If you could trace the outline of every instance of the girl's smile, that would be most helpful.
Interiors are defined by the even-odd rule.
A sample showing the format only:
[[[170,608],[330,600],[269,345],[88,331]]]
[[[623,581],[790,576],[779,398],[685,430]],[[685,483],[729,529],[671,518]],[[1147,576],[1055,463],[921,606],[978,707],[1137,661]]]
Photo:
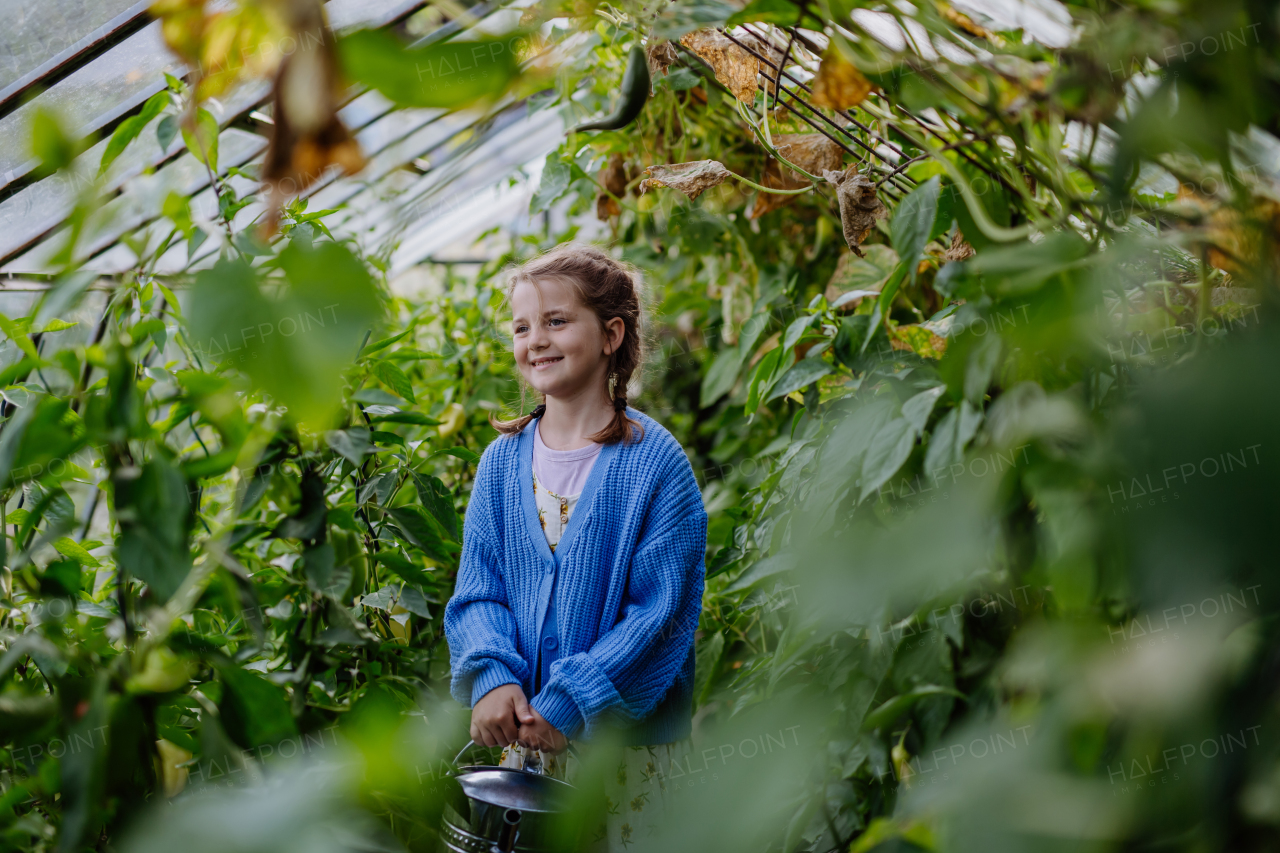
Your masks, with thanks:
[[[589,397],[593,406],[600,406],[607,416],[606,374],[611,343],[598,317],[582,303],[576,291],[568,284],[558,279],[550,278],[536,282],[520,282],[511,292],[513,349],[517,366],[525,380],[535,389],[548,397],[567,400]]]

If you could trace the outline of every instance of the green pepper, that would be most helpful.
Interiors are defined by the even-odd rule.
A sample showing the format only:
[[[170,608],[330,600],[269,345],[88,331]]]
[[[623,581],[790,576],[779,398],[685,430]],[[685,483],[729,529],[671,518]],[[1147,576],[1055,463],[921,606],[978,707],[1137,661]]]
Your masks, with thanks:
[[[622,96],[613,114],[601,120],[580,125],[574,128],[573,133],[589,130],[616,130],[627,126],[638,117],[646,102],[649,95],[651,81],[645,51],[640,45],[631,48],[628,64],[622,82]]]

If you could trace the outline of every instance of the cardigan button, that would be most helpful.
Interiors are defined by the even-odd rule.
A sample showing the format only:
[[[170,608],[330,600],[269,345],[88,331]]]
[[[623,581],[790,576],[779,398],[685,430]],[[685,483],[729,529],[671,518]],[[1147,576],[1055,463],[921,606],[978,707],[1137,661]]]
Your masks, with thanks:
[[[543,639],[542,644],[545,649],[550,650],[556,649],[558,645],[558,639],[554,636],[548,636]]]

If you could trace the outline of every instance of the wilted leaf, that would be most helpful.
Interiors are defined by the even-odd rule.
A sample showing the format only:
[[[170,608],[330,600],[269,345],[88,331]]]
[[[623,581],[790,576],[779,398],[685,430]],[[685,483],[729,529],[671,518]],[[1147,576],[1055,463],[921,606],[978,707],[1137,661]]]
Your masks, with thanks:
[[[857,171],[858,164],[853,163],[844,172],[826,171],[822,174],[828,181],[836,185],[844,236],[847,244],[860,257],[866,257],[860,247],[863,240],[874,226],[876,220],[887,216],[887,210],[877,196],[875,184],[864,175]]]
[[[920,324],[910,324],[897,327],[889,339],[894,350],[911,351],[926,358],[941,359],[947,346],[947,340]]]
[[[740,102],[752,104],[758,87],[756,77],[760,67],[759,59],[721,33],[709,28],[685,34],[680,41],[710,65],[717,79],[729,89]]]
[[[731,174],[722,163],[714,160],[702,160],[687,163],[649,166],[645,172],[651,176],[640,183],[639,187],[641,194],[654,187],[668,187],[679,190],[687,195],[691,200],[696,199],[705,190],[718,185],[730,178]]]
[[[840,168],[844,152],[838,144],[822,133],[804,133],[802,134],[784,134],[774,137],[774,147],[783,158],[813,175],[822,175],[827,171],[836,171]]]
[[[315,11],[296,23],[298,49],[283,59],[273,85],[271,139],[263,164],[262,178],[271,187],[270,208],[263,219],[267,235],[274,232],[284,198],[299,193],[321,178],[330,166],[336,165],[349,177],[364,167],[365,160],[358,144],[340,118],[338,110],[344,100],[347,86],[339,70],[333,35],[316,5]],[[350,73],[353,68],[366,70],[359,62],[364,54],[358,49],[345,55]],[[369,32],[364,31],[351,35],[352,45],[360,45]],[[390,34],[378,32],[373,39],[395,39]]]
[[[832,44],[823,55],[818,72],[812,84],[813,93],[812,102],[813,106],[842,110],[850,109],[859,105],[871,91],[872,85],[860,71],[843,57],[836,45]]]
[[[766,187],[777,189],[799,189],[809,184],[809,180],[793,177],[790,169],[784,174],[778,161],[774,158],[769,158],[758,183]],[[747,213],[748,218],[755,219],[795,201],[797,195],[762,192],[757,192]]]
[[[646,46],[646,54],[649,65],[651,79],[656,80],[666,75],[670,66],[678,60],[678,53],[669,40],[651,40]]]

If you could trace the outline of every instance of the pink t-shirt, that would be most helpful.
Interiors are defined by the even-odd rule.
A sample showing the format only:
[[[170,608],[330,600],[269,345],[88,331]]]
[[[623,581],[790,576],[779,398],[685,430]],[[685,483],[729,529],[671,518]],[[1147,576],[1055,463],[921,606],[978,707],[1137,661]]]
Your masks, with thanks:
[[[593,443],[583,448],[561,451],[549,449],[540,438],[540,427],[535,432],[533,458],[533,469],[538,481],[550,492],[561,497],[573,497],[581,493],[589,476],[592,466],[602,447],[599,443]]]

